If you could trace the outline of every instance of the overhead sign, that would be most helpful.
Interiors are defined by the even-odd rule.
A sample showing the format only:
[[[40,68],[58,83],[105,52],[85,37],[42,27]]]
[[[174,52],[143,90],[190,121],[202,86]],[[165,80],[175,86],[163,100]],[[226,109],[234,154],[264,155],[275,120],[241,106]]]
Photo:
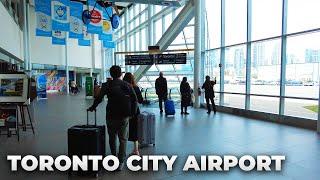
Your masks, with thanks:
[[[83,39],[83,24],[82,20],[83,4],[79,2],[70,1],[70,27],[69,38]]]
[[[70,29],[69,21],[70,15],[70,0],[52,0],[51,3],[51,7],[52,25],[52,30],[63,31],[69,31]]]
[[[154,63],[154,59],[153,55],[149,55],[149,54],[147,55],[126,55],[125,58],[125,65],[153,65]]]
[[[52,33],[52,29],[51,10],[51,2],[46,0],[35,0],[35,4],[36,20],[36,36],[40,36],[51,37]]]
[[[178,53],[176,54],[158,54],[154,55],[156,65],[157,64],[186,64],[187,56],[187,54],[185,53]]]

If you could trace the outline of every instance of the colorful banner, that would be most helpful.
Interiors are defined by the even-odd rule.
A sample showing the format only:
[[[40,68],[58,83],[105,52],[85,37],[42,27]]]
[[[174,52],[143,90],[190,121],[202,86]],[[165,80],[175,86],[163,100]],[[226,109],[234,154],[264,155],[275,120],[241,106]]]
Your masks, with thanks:
[[[70,27],[69,38],[83,39],[83,24],[82,20],[83,4],[79,2],[70,1]]]
[[[102,32],[103,33],[99,34],[99,40],[110,41],[114,40],[112,39],[112,35],[113,31],[111,22],[108,20],[103,20],[102,28]],[[108,19],[110,19],[107,17],[109,17],[111,13],[111,17],[112,15],[112,9],[113,8],[109,7],[105,10],[107,11],[103,11],[103,17],[104,17]]]
[[[53,31],[52,34],[52,44],[59,45],[66,45],[66,32],[62,31]]]
[[[91,44],[91,37],[89,33],[87,32],[87,28],[84,24],[83,29],[83,39],[78,39],[78,45],[81,46],[90,46]]]
[[[93,79],[92,77],[86,77],[85,85],[86,95],[87,96],[92,97],[94,92]]]
[[[103,13],[103,8],[95,2],[97,1],[95,0],[88,0],[88,3],[91,16],[90,18],[90,22],[87,26],[88,28],[88,32],[94,34],[101,34],[102,32]]]
[[[103,41],[103,47],[106,48],[115,48],[115,42],[111,41]]]
[[[61,92],[65,92],[66,90],[66,75],[65,71],[58,71],[54,70],[46,73],[47,83],[47,91],[56,92],[56,91]]]
[[[37,76],[37,94],[38,98],[43,99],[47,98],[46,88],[47,86],[46,87],[47,82],[47,79],[45,74]]]
[[[51,12],[51,2],[47,0],[35,0],[35,4],[36,22],[36,36],[40,36],[51,37],[52,33],[52,29]]]
[[[69,31],[70,29],[69,21],[70,15],[70,9],[69,4],[70,6],[70,0],[52,0],[51,3],[51,8],[52,26],[52,30],[63,31]]]

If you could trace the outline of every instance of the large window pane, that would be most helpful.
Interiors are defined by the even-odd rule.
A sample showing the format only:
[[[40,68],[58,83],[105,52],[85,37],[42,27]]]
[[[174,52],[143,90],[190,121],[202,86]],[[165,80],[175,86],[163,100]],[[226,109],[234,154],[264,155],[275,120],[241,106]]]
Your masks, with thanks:
[[[208,44],[207,48],[209,49],[213,48],[220,47],[221,43],[221,0],[206,0],[206,11],[207,19],[206,17],[207,23],[206,21],[207,29],[207,33],[209,34],[206,34]]]
[[[215,91],[220,91],[220,69],[219,65],[220,63],[220,48],[219,50],[215,50],[207,52],[206,56],[205,69],[205,76],[210,76],[211,78],[215,78],[217,79],[217,83],[214,88],[215,88]]]
[[[245,89],[246,69],[246,46],[242,45],[240,46],[236,46],[228,48],[226,48],[225,57],[225,74],[224,72],[225,78],[225,83],[224,81],[225,87],[225,92],[245,93]]]
[[[319,9],[320,5],[320,1],[318,0],[288,0],[288,33],[298,32],[299,31],[303,31],[316,28],[320,28],[320,20],[319,22],[320,17],[320,13]]]
[[[287,98],[289,99],[285,99],[285,115],[297,117],[300,117],[310,119],[317,120],[318,116],[318,101],[310,100],[291,99]]]
[[[251,62],[251,94],[280,95],[280,88],[279,84],[280,78],[280,73],[281,51],[281,43],[280,39],[274,39],[276,40],[266,41],[262,42],[252,43]]]
[[[237,108],[244,109],[245,105],[245,96],[243,95],[226,94],[224,94],[224,95],[224,101],[223,106],[232,107]]]
[[[277,36],[281,35],[282,5],[282,1],[280,0],[269,0],[265,1],[257,0],[252,0],[252,38],[253,40],[266,38],[268,37]]]
[[[319,94],[319,80],[320,46],[320,32],[314,33],[301,35],[293,37],[289,37],[287,40],[287,54],[286,77],[286,96],[304,97],[311,98],[318,98]]]
[[[226,5],[225,16],[226,20],[225,25],[225,37],[226,45],[241,43],[246,41],[246,36],[247,16],[246,18],[247,12],[247,0],[225,0],[225,7]]]
[[[251,105],[250,106],[250,110],[264,112],[269,113],[278,114],[279,110],[279,98],[268,97],[256,96],[251,96],[250,101]]]

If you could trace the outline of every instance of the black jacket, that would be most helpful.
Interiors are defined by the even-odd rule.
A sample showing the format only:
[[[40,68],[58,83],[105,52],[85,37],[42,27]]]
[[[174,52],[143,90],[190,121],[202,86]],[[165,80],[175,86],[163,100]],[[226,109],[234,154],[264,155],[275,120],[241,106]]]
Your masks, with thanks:
[[[167,82],[166,78],[160,77],[158,78],[157,78],[155,83],[156,93],[157,95],[162,97],[167,96],[168,92],[167,86]]]
[[[205,92],[205,97],[207,98],[211,98],[215,97],[214,92],[214,86],[216,83],[216,81],[205,81],[202,87],[203,90],[204,88]]]
[[[140,104],[142,104],[143,100],[143,97],[139,87],[137,86],[136,86],[133,88],[137,97],[137,102]],[[140,114],[140,110],[138,106],[137,109],[136,114]]]
[[[185,107],[190,105],[191,103],[191,88],[188,82],[181,82],[180,87],[181,98],[181,102],[182,106],[184,106]]]
[[[105,83],[103,83],[101,89],[100,93],[96,99],[94,100],[94,104],[91,106],[95,109],[102,101],[105,95],[108,97],[108,100],[106,108],[106,118],[109,119],[119,119],[129,116],[124,114],[131,113],[129,114],[133,115],[135,114],[134,110],[137,109],[137,97],[133,88],[127,82],[117,79],[115,80],[109,81]],[[124,93],[128,95],[129,96],[129,100],[128,104],[131,104],[131,111],[133,112],[124,112],[124,108],[119,107],[119,100],[112,95],[113,92],[110,91],[110,87],[120,86]]]

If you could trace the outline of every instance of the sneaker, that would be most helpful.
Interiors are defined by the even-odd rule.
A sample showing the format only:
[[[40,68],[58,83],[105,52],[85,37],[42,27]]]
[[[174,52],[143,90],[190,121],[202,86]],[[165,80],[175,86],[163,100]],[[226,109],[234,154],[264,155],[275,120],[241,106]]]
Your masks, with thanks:
[[[189,115],[189,113],[187,112],[183,113],[186,115]]]
[[[119,166],[116,171],[122,171],[124,167],[124,163],[120,163]]]
[[[181,110],[181,114],[184,114],[183,110],[182,112]]]

